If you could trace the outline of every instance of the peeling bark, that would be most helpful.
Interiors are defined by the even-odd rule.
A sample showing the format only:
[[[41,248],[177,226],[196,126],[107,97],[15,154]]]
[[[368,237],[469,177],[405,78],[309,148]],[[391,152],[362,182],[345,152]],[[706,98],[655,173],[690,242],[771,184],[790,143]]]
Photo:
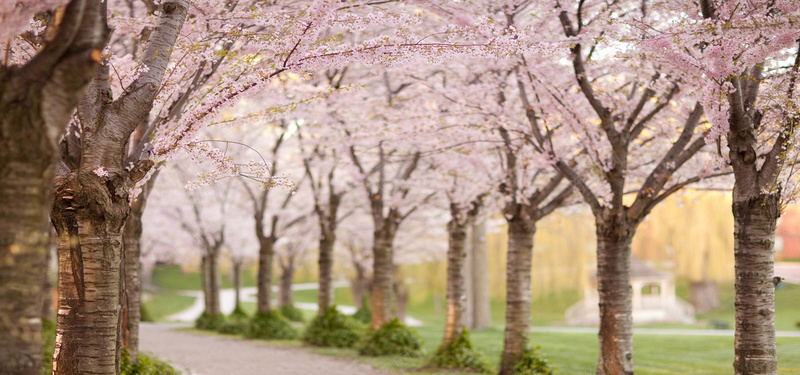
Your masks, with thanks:
[[[131,186],[130,181],[120,176],[102,177],[90,172],[72,172],[63,180],[57,180],[54,207],[50,215],[59,237],[59,296],[56,339],[53,368],[55,375],[84,373],[117,374],[119,369],[118,328],[121,308],[120,293],[122,270],[122,228],[129,210],[127,189]]]

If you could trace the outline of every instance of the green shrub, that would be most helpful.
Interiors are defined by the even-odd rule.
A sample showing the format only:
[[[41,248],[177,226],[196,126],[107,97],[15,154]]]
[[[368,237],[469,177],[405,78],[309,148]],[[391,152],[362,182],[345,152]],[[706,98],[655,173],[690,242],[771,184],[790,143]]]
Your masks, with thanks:
[[[140,321],[143,322],[155,322],[155,320],[146,308],[144,304],[140,304]]]
[[[296,322],[304,322],[304,317],[302,311],[293,305],[289,305],[285,306],[281,306],[280,310],[284,317],[291,321]]]
[[[799,328],[800,328],[800,320],[796,321],[796,327]]]
[[[520,358],[515,365],[513,375],[551,375],[555,374],[555,369],[546,358],[540,357],[536,351],[540,348],[538,346],[532,348],[526,343]]]
[[[181,373],[167,363],[156,358],[140,353],[137,363],[131,363],[129,354],[127,348],[123,348],[121,353],[120,370],[121,375],[180,375]]]
[[[204,311],[201,316],[196,319],[195,324],[195,328],[203,330],[217,330],[224,323],[225,319],[224,315],[220,314],[213,315],[208,313]]]
[[[266,314],[256,313],[249,323],[245,331],[245,338],[260,339],[286,340],[295,339],[298,335],[297,331],[285,317],[277,310],[273,310]]]
[[[303,342],[309,345],[328,347],[349,348],[354,347],[360,339],[366,328],[362,323],[337,311],[336,307],[332,306],[325,309],[322,314],[315,317],[309,324],[302,338]]]
[[[372,313],[366,302],[361,306],[363,307],[359,309],[351,316],[356,319],[360,321],[365,324],[369,324],[371,322],[372,314]]]
[[[391,321],[383,325],[380,329],[368,333],[366,338],[360,346],[359,353],[362,355],[372,356],[391,355],[402,355],[408,357],[419,357],[424,355],[421,340],[416,330],[409,328],[396,318]]]
[[[483,357],[482,353],[474,348],[469,337],[469,333],[464,327],[461,334],[445,347],[440,347],[433,357],[430,364],[433,368],[456,369],[476,372],[487,373],[491,372],[489,365]]]
[[[52,364],[56,332],[56,325],[54,321],[47,319],[42,319],[42,329],[43,351],[41,375],[52,375]]]
[[[241,335],[245,332],[249,323],[249,318],[242,308],[238,305],[227,318],[226,317],[223,323],[218,327],[217,331],[224,334]]]

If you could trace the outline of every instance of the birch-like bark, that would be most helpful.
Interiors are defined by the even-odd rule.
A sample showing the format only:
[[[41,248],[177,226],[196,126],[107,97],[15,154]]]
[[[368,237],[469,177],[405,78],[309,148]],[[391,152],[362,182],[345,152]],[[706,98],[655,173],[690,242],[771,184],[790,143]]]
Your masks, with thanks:
[[[617,226],[604,226],[597,224],[597,239],[598,243],[597,260],[597,273],[600,319],[599,335],[600,349],[598,364],[598,374],[633,374],[634,365],[633,360],[632,299],[630,277],[630,252],[632,233],[619,233]]]
[[[119,337],[123,228],[129,212],[129,190],[153,166],[151,161],[137,161],[132,169],[124,162],[128,138],[149,113],[170,58],[170,53],[186,16],[188,0],[171,0],[162,2],[157,23],[144,54],[143,64],[149,68],[116,100],[112,100],[108,82],[109,66],[101,68],[78,106],[78,115],[81,126],[80,136],[71,133],[65,140],[51,217],[59,235],[59,303],[54,361],[54,374],[117,374],[119,370]],[[95,173],[100,169],[107,171],[107,176]],[[105,20],[105,10],[100,15]]]
[[[777,194],[761,194],[749,200],[733,202],[734,225],[735,287],[736,324],[734,346],[734,365],[735,374],[777,374],[777,356],[775,330],[774,259],[773,255],[774,238],[777,220],[780,214],[780,202]]]
[[[132,363],[138,363],[139,324],[141,319],[140,309],[141,305],[141,271],[140,260],[141,252],[140,243],[142,232],[142,217],[145,205],[144,199],[140,194],[140,198],[132,203],[131,212],[126,221],[123,235],[124,243],[124,283],[125,289],[123,305],[124,309],[122,328],[122,336],[123,346],[127,348]]]
[[[82,96],[86,86],[96,72],[100,61],[99,56],[107,41],[108,31],[104,18],[100,14],[100,2],[91,0],[73,0],[66,6],[60,23],[49,25],[48,34],[55,35],[26,65],[10,67],[0,65],[0,183],[0,302],[0,359],[0,373],[15,375],[39,374],[42,361],[41,326],[42,312],[42,289],[49,230],[47,222],[49,209],[52,202],[52,186],[58,153],[57,144],[76,105]]]
[[[535,219],[523,219],[515,218],[508,221],[508,239],[506,302],[506,324],[504,336],[504,344],[500,366],[500,375],[507,375],[512,374],[515,365],[521,357],[522,352],[525,347],[530,325],[531,315],[531,269],[532,265],[533,237],[536,231]]]

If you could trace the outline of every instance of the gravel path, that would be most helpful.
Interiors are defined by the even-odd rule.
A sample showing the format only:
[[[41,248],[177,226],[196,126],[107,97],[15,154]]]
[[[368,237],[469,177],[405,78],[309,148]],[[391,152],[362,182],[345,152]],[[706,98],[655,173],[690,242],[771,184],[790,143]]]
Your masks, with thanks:
[[[187,331],[174,330],[190,325],[177,323],[142,323],[140,327],[140,351],[153,353],[156,357],[169,362],[174,366],[189,375],[311,375],[315,374],[334,375],[387,375],[368,366],[351,361],[343,361],[293,348],[282,348],[270,346],[266,342],[244,340],[239,338],[213,335]]]

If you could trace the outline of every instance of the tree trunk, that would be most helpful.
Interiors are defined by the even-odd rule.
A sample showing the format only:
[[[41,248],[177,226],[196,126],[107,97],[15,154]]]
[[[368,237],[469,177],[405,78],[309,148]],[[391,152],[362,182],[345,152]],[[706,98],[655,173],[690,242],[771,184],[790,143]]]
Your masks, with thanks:
[[[604,226],[598,222],[596,231],[598,244],[597,255],[597,274],[600,318],[599,337],[600,349],[598,365],[598,374],[633,374],[634,368],[633,358],[632,301],[630,274],[631,241],[633,234],[620,234],[621,230],[616,226],[612,225]]]
[[[0,374],[39,374],[42,362],[41,324],[42,312],[42,290],[49,229],[47,223],[48,213],[51,206],[55,165],[59,154],[58,143],[78,101],[82,96],[86,86],[95,74],[100,61],[91,57],[101,51],[107,39],[107,27],[99,16],[100,1],[74,0],[65,7],[56,36],[23,66],[0,67],[0,168],[0,302]]]
[[[319,273],[318,315],[323,313],[324,309],[334,304],[333,275],[333,250],[335,242],[335,232],[328,231],[328,233],[323,235],[320,239],[319,244],[319,260],[318,258]]]
[[[714,310],[720,306],[717,290],[717,283],[711,280],[705,280],[701,281],[691,282],[689,286],[690,300],[695,309],[695,313],[706,313]]]
[[[466,247],[467,229],[465,224],[459,223],[455,215],[451,220],[448,226],[449,232],[449,244],[447,256],[447,271],[446,318],[444,335],[441,346],[443,348],[450,344],[455,338],[461,335],[464,324],[466,305],[465,270]]]
[[[400,322],[405,322],[407,314],[407,307],[409,295],[408,289],[404,281],[399,280],[395,280],[393,290],[394,290],[396,305],[396,316]]]
[[[44,281],[42,285],[42,319],[54,321],[55,316],[52,286],[51,275],[51,266],[53,258],[53,248],[57,251],[57,241],[56,243],[57,236],[49,231],[51,240],[49,241],[53,247],[52,247],[48,246],[46,251],[44,271]]]
[[[279,305],[282,309],[282,307],[287,307],[292,306],[292,283],[293,279],[294,269],[293,265],[290,265],[282,269],[282,272],[280,277],[279,286]]]
[[[141,297],[141,275],[140,258],[141,254],[140,243],[142,232],[142,218],[145,204],[143,194],[140,194],[139,198],[131,204],[131,212],[125,224],[124,233],[124,279],[125,291],[123,304],[125,308],[124,317],[122,325],[123,344],[128,350],[132,364],[138,362],[138,351]]]
[[[735,350],[734,370],[736,374],[777,374],[777,358],[774,320],[775,312],[774,284],[773,280],[774,264],[773,250],[776,225],[780,212],[780,201],[779,194],[766,194],[762,193],[751,198],[733,202],[735,244],[735,303],[736,307]]]
[[[125,174],[103,177],[82,169],[77,172],[71,172],[62,180],[57,180],[54,205],[51,216],[59,236],[59,300],[53,370],[55,375],[68,374],[117,374],[119,369],[119,332],[121,301],[123,226],[129,211],[128,190],[130,183]]]
[[[508,245],[507,268],[506,303],[506,323],[503,349],[500,367],[500,375],[507,375],[512,374],[515,364],[519,359],[526,344],[526,340],[529,332],[531,316],[531,278],[533,239],[536,229],[534,219],[523,220],[516,217],[508,221]]]
[[[471,265],[472,269],[470,273],[472,278],[472,322],[471,329],[481,330],[491,326],[491,303],[489,279],[488,254],[488,249],[486,239],[486,222],[482,220],[472,224],[472,242]]]
[[[351,281],[351,285],[354,302],[357,308],[361,309],[365,307],[364,303],[367,292],[370,289],[368,283],[366,272],[360,264],[356,263],[354,266],[356,275]]]
[[[269,313],[271,309],[272,287],[272,268],[275,238],[269,237],[261,239],[259,257],[257,283],[257,312],[263,314]]]
[[[240,308],[240,293],[242,285],[241,275],[242,261],[240,260],[234,260],[232,269],[233,275],[233,280],[235,295],[235,308]]]
[[[217,315],[221,314],[220,303],[220,299],[221,279],[219,269],[219,249],[208,250],[206,257],[206,271],[207,273],[206,282],[208,290],[206,297],[206,304],[205,311],[210,315]]]
[[[49,201],[53,174],[51,157],[42,156],[41,165],[36,168],[33,163],[9,162],[3,160],[0,166],[0,302],[0,374],[38,374],[42,361],[41,323],[42,313],[42,286],[45,281],[46,255],[48,244],[46,213],[43,209]]]
[[[371,297],[372,313],[371,325],[376,330],[394,318],[393,308],[393,281],[394,277],[393,254],[393,246],[394,232],[393,228],[388,228],[392,225],[387,223],[383,225],[383,230],[374,231],[373,260],[373,272]]]

